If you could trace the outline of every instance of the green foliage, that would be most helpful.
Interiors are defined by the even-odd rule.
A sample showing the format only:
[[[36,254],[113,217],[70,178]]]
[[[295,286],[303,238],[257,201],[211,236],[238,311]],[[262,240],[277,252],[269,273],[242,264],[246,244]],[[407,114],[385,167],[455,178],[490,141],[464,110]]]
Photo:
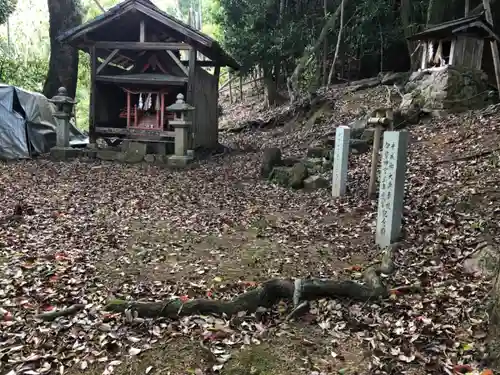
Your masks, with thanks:
[[[36,59],[25,61],[18,57],[6,53],[0,49],[0,82],[6,83],[12,85],[21,87],[29,90],[38,92],[42,91],[43,86],[48,69],[48,63],[46,59]]]
[[[4,24],[7,20],[9,16],[13,13],[16,8],[17,2],[17,0],[0,0],[0,24]]]

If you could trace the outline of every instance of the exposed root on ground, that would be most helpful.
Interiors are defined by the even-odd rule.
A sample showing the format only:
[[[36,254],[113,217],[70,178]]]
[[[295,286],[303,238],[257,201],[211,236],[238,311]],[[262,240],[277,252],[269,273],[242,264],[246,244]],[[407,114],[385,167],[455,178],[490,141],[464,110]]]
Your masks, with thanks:
[[[124,313],[130,318],[168,318],[173,319],[196,314],[205,315],[209,314],[230,316],[244,311],[248,313],[256,312],[260,308],[269,308],[283,300],[293,302],[293,309],[288,316],[288,318],[296,317],[307,309],[309,301],[325,298],[346,298],[359,301],[367,301],[382,298],[387,298],[393,290],[399,293],[416,291],[419,286],[405,286],[394,289],[388,289],[381,280],[380,274],[388,275],[394,272],[393,258],[396,247],[392,245],[383,251],[382,259],[377,265],[368,267],[364,273],[363,283],[350,280],[313,279],[273,279],[265,282],[260,286],[244,293],[229,301],[204,299],[195,299],[183,302],[179,299],[175,299],[158,302],[150,302],[115,300],[109,302],[105,307],[106,312]]]

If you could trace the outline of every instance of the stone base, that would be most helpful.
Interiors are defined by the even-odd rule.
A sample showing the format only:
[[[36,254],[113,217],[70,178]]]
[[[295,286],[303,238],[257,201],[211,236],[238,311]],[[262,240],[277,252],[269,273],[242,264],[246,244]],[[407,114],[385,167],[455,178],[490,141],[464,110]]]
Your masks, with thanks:
[[[51,148],[50,153],[50,154],[53,159],[62,161],[76,158],[82,155],[83,151],[80,149],[69,147],[59,147],[58,146]]]
[[[193,158],[188,156],[182,156],[170,155],[167,160],[167,164],[169,167],[178,168],[184,168],[190,164],[193,160]]]
[[[116,160],[117,156],[120,153],[114,150],[103,149],[97,151],[96,156],[98,159],[108,161],[112,161]]]

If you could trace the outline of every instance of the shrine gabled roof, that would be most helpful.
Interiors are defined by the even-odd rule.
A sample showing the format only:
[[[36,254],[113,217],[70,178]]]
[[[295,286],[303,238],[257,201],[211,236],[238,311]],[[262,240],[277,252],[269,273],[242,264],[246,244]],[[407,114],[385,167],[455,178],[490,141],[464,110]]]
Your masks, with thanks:
[[[499,36],[495,33],[494,28],[485,18],[484,12],[480,12],[479,14],[475,14],[470,16],[442,23],[428,28],[407,38],[409,40],[428,40],[432,39],[436,40],[448,38],[455,35],[467,33],[475,36],[481,38],[500,41]]]
[[[149,0],[125,0],[86,23],[65,31],[57,37],[59,42],[69,44],[86,51],[92,42],[101,41],[126,41],[122,38],[130,39],[137,35],[138,41],[138,25],[140,20],[144,20],[149,26],[162,35],[161,41],[175,40],[179,42],[184,42],[192,46],[209,58],[218,62],[223,66],[229,66],[234,69],[239,69],[239,64],[222,49],[218,42],[207,35],[161,10]]]

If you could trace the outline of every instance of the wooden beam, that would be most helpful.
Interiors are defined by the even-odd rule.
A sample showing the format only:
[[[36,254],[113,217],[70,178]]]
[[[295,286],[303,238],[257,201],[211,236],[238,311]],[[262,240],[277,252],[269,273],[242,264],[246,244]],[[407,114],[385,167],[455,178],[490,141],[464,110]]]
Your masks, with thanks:
[[[196,62],[197,64],[196,58],[197,52],[194,48],[190,52],[189,56],[188,79],[188,85],[187,89],[186,102],[192,105],[194,105],[194,100],[195,82]]]
[[[457,38],[454,38],[451,43],[449,59],[448,63],[449,65],[453,65],[454,61],[455,50],[456,48]]]
[[[214,78],[216,83],[217,91],[217,97],[216,101],[217,105],[216,110],[216,116],[217,122],[218,124],[219,112],[219,92],[218,88],[220,75],[220,65],[216,65],[214,71]]]
[[[96,75],[98,75],[109,63],[116,55],[119,51],[119,49],[116,49],[112,51],[108,56],[101,64],[97,69],[96,71]]]
[[[490,43],[494,65],[496,79],[498,92],[500,97],[500,60],[497,41],[493,39]],[[490,4],[490,0],[483,0],[483,5],[485,12],[485,16],[487,21],[490,25],[494,27],[493,19]]]
[[[121,17],[124,13],[128,11],[131,5],[129,4],[123,8],[117,13],[102,20],[98,20],[90,21],[88,25],[77,32],[73,35],[67,38],[62,38],[60,42],[66,43],[79,37],[84,36],[88,33],[104,25],[108,24]]]
[[[161,12],[156,11],[135,1],[134,6],[137,10],[150,17],[167,26],[176,31],[182,35],[185,35],[189,38],[209,48],[212,47],[213,40],[196,31],[184,26],[177,21],[173,18]]]
[[[187,67],[182,64],[182,63],[177,57],[171,50],[167,50],[167,53],[170,57],[184,73],[187,77],[189,74],[189,72]]]
[[[189,45],[184,43],[174,43],[152,42],[129,42],[107,41],[98,41],[94,43],[96,48],[103,49],[137,50],[150,50],[148,51],[157,50],[190,50],[193,48]]]
[[[427,64],[427,58],[428,46],[428,42],[422,42],[422,49],[423,49],[422,53],[421,68],[422,70],[426,68]]]
[[[202,67],[214,67],[218,65],[219,64],[217,61],[209,60],[197,60],[197,66]],[[183,65],[187,66],[189,65],[189,61],[187,60],[180,60]]]
[[[144,43],[146,40],[145,41],[146,33],[145,22],[146,21],[142,20],[140,22],[140,34],[139,41],[140,43]]]
[[[97,139],[96,134],[96,97],[97,91],[96,82],[97,60],[96,46],[92,46],[90,51],[91,65],[91,85],[90,89],[89,112],[89,137],[91,143],[95,143]]]

